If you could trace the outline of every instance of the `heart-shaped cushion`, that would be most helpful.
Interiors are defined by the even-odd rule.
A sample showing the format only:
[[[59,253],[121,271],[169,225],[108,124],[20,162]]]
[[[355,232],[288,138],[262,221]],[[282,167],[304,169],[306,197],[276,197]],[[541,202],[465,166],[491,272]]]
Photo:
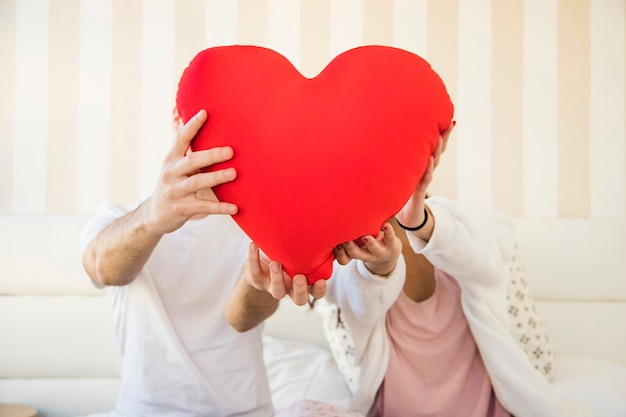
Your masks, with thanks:
[[[426,61],[411,52],[387,46],[363,46],[344,52],[331,61],[319,75],[309,79],[300,74],[284,56],[268,48],[235,45],[209,48],[199,53],[185,70],[179,83],[176,103],[180,115],[185,123],[202,108],[208,112],[208,120],[192,142],[192,151],[228,145],[234,149],[233,160],[209,168],[216,169],[234,166],[238,173],[237,180],[214,188],[218,199],[238,204],[239,211],[233,218],[271,259],[279,261],[289,275],[304,273],[310,283],[331,277],[334,246],[369,234],[376,235],[384,222],[401,209],[417,185],[436,146],[440,133],[451,123],[453,106],[443,82]]]

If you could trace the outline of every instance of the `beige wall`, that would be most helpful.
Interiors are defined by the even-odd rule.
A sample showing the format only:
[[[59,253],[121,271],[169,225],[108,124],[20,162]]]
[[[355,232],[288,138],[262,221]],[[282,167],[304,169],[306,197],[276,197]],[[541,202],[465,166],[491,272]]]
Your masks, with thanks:
[[[625,73],[625,1],[621,0],[159,0],[0,0],[0,212],[91,212],[105,202],[132,204],[138,196],[150,193],[171,138],[169,121],[178,77],[191,58],[204,47],[228,44],[255,44],[270,47],[287,56],[305,76],[315,76],[337,53],[362,44],[385,44],[405,48],[426,58],[445,81],[456,105],[457,127],[432,191],[470,203],[491,204],[517,217],[626,217]]]

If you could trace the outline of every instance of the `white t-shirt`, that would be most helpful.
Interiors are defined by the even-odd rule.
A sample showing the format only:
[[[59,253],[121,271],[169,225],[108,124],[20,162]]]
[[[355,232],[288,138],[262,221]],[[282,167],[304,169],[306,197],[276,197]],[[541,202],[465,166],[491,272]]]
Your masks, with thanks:
[[[116,408],[116,415],[126,417],[173,416],[270,416],[274,413],[263,358],[261,326],[244,333],[234,331],[224,318],[224,308],[231,293],[239,279],[250,241],[230,216],[212,215],[200,220],[189,221],[180,229],[164,236],[135,280],[127,286],[105,288],[112,299],[113,317],[121,355],[121,387]],[[93,220],[86,226],[81,239],[82,250],[107,225],[129,211],[115,206],[105,206],[99,210]]]

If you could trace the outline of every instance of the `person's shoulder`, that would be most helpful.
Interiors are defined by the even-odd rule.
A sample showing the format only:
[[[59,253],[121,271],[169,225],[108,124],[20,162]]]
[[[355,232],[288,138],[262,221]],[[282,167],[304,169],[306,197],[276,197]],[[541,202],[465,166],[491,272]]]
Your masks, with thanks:
[[[444,196],[433,196],[426,199],[426,204],[429,208],[436,207],[441,207],[452,213],[471,215],[507,223],[512,223],[512,218],[501,210],[492,205],[479,203],[480,202],[459,202]]]
[[[100,218],[107,219],[115,219],[123,216],[132,211],[136,209],[145,202],[147,198],[138,198],[133,205],[125,205],[110,203],[103,204],[98,207],[94,213],[92,219],[96,219]]]
[[[111,204],[107,204],[99,207],[94,213],[93,218],[107,218],[111,217],[115,218],[120,217],[126,214],[132,210],[133,208],[120,205]]]
[[[131,207],[126,207],[121,205],[111,204],[104,204],[97,208],[91,217],[85,224],[79,240],[80,244],[81,250],[85,249],[91,240],[97,236],[103,229],[116,220],[122,217],[135,208]]]

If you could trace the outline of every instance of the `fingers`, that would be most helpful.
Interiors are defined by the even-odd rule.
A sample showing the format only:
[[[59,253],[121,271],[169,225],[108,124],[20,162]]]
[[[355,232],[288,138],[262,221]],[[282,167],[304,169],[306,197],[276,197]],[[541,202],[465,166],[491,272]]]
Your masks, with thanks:
[[[252,241],[249,246],[248,257],[249,266],[250,274],[253,276],[262,276],[263,272],[261,267],[260,260],[259,247]]]
[[[222,147],[216,147],[203,150],[198,150],[193,152],[189,152],[183,160],[181,160],[180,169],[190,174],[219,163],[227,161],[233,158],[234,152],[230,146],[224,146]]]
[[[441,156],[447,148],[448,143],[450,135],[456,124],[456,121],[452,121],[448,127],[441,133],[435,150],[433,154],[435,158],[434,165],[435,169],[437,167],[440,161]]]
[[[222,202],[216,200],[212,201],[199,197],[204,197],[204,193],[200,193],[199,196],[194,196],[193,194],[186,199],[176,204],[173,208],[174,211],[181,215],[185,215],[190,218],[195,215],[234,215],[238,213],[238,206],[232,203]]]
[[[382,229],[383,235],[383,242],[385,247],[387,247],[393,243],[396,236],[393,228],[389,222],[387,222],[383,225]]]
[[[234,180],[237,176],[237,171],[233,168],[227,168],[227,169],[211,172],[199,173],[186,177],[180,181],[179,186],[182,195],[193,193],[203,189],[208,189]]]
[[[442,132],[442,136],[446,139],[448,138],[456,125],[456,121],[453,120],[446,129]]]
[[[249,246],[247,268],[248,275],[247,280],[250,285],[259,291],[266,291],[276,299],[282,299],[287,293],[287,288],[284,277],[282,266],[279,262],[269,260],[265,255],[262,256],[259,248],[253,241]]]
[[[388,276],[395,267],[402,248],[402,244],[399,238],[395,234],[393,228],[389,222],[385,222],[379,234],[375,237],[369,235],[361,237],[362,246],[359,246],[355,241],[347,242],[335,248],[335,255],[340,264],[345,264],[352,259],[357,259],[363,261],[367,269],[372,273],[383,276]]]
[[[233,157],[234,153],[232,148],[228,146],[214,148],[192,152],[189,152],[191,142],[207,119],[207,114],[205,110],[200,110],[197,114],[188,121],[180,130],[174,145],[165,160],[176,164],[172,171],[172,175],[181,176],[186,176],[191,175],[204,168],[229,160]]]
[[[181,132],[180,131],[184,125],[182,119],[179,114],[178,110],[176,106],[174,106],[172,110],[172,123],[173,131],[177,133]]]
[[[228,146],[219,147],[191,152],[184,156],[179,158],[173,165],[172,163],[171,175],[182,177],[187,176],[191,176],[219,163],[227,161],[233,158],[234,152],[232,148]],[[233,168],[211,171],[214,173],[219,173],[223,171],[235,170]],[[231,173],[230,175],[234,177],[235,173]],[[228,175],[228,174],[222,173],[222,175]]]
[[[347,264],[350,260],[355,259],[364,260],[369,253],[366,248],[369,242],[374,240],[372,236],[363,236],[360,240],[364,243],[362,248],[353,241],[346,242],[341,245],[347,261],[343,264]]]
[[[448,127],[442,133],[443,145],[442,149],[442,153],[446,151],[448,143],[449,138],[453,130],[456,125],[456,121],[452,121]]]
[[[412,195],[402,209],[396,214],[396,218],[403,224],[409,226],[420,224],[420,219],[423,219],[423,210],[424,210],[426,194],[434,175],[435,163],[435,156],[431,155],[424,173]]]
[[[189,152],[191,142],[199,130],[207,120],[207,112],[202,110],[185,123],[179,131],[175,143],[164,160],[160,177],[151,200],[150,209],[153,217],[158,219],[158,223],[166,226],[160,228],[167,232],[175,230],[191,217],[198,214],[228,214],[232,215],[238,213],[238,208],[235,204],[218,201],[212,190],[213,187],[232,181],[238,176],[234,168],[225,168],[205,172],[204,169],[229,160],[233,158],[234,152],[231,147],[221,147],[194,152]],[[182,122],[175,108],[173,114],[174,124]]]
[[[259,247],[252,243],[249,246],[247,268],[247,280],[250,285],[256,289],[260,291],[265,291],[269,284],[264,273],[263,272],[260,263]]]
[[[220,202],[210,188],[206,188],[193,192],[188,193],[175,205],[177,206],[176,210],[181,214],[186,214],[190,216],[197,214],[202,214],[235,215],[238,211],[238,207],[236,204],[225,202]]]
[[[238,208],[235,204],[223,202],[219,202],[212,189],[213,187],[230,182],[236,179],[237,175],[237,171],[232,167],[220,170],[208,172],[196,172],[201,168],[232,158],[233,152],[230,147],[211,149],[207,151],[193,152],[182,160],[181,164],[184,168],[177,167],[178,174],[182,179],[174,185],[175,193],[181,196],[190,196],[195,197],[194,209],[199,212],[203,213],[220,214],[228,214],[233,215],[238,212]],[[190,175],[193,171],[198,173]]]
[[[202,109],[186,123],[180,130],[174,146],[172,149],[171,154],[179,157],[185,155],[190,146],[191,142],[199,130],[207,119],[207,115],[206,111]]]
[[[384,254],[386,241],[385,240],[385,233],[391,233],[390,241],[392,241],[395,236],[392,231],[390,232],[381,231],[376,238],[370,235],[360,237],[362,244],[360,247],[355,241],[346,242],[340,245],[335,248],[335,257],[341,265],[345,265],[353,259],[368,261],[374,260],[375,258]],[[387,226],[392,229],[388,223],[384,224],[383,229]]]
[[[268,291],[275,299],[280,299],[284,298],[287,293],[287,290],[284,278],[282,266],[281,264],[273,260],[270,264],[270,279]]]
[[[186,212],[190,215],[200,214],[221,215],[233,215],[237,214],[238,210],[238,206],[234,204],[230,203],[215,201],[207,200],[198,196],[193,203],[186,208]]]
[[[310,296],[316,299],[324,297],[327,291],[327,285],[325,280],[321,279],[317,281],[312,285],[307,285],[307,281],[305,276],[301,274],[296,274],[292,281],[292,287],[289,295],[294,303],[299,306],[302,306],[309,303]],[[286,279],[289,280],[288,276]]]
[[[373,256],[366,260],[375,260],[387,256],[389,249],[395,242],[394,242],[396,235],[390,223],[386,222],[382,225],[382,230],[376,238],[370,236],[363,239],[365,244],[363,249],[364,249]]]
[[[432,180],[434,175],[435,163],[435,156],[431,155],[426,170],[419,183],[418,188],[418,192],[423,193],[424,197],[428,188]]]
[[[327,291],[327,285],[326,280],[322,279],[321,279],[317,281],[309,288],[309,292],[316,300],[325,296]]]
[[[308,304],[310,296],[320,298],[326,295],[327,287],[325,280],[319,280],[312,285],[308,287],[306,277],[302,274],[296,274],[293,279],[284,273],[282,266],[279,262],[270,260],[266,255],[262,254],[256,243],[252,242],[249,247],[247,269],[249,275],[248,282],[255,288],[260,291],[266,291],[274,298],[279,300],[283,298],[288,294],[294,303],[299,306]]]
[[[193,152],[183,158],[171,169],[164,172],[163,179],[170,184],[169,196],[174,199],[192,198],[191,204],[188,209],[197,213],[224,214],[235,214],[239,211],[235,204],[223,202],[219,202],[212,189],[213,187],[233,181],[237,176],[237,172],[233,167],[209,172],[199,172],[199,167],[203,168],[208,164],[222,162],[231,158],[234,153],[230,147],[212,149],[205,151]]]
[[[352,259],[347,253],[345,249],[343,244],[339,244],[333,250],[335,258],[340,265],[344,265],[348,264],[351,260]]]
[[[307,281],[305,276],[301,274],[296,274],[293,279],[293,287],[290,296],[295,305],[301,306],[307,304],[309,300],[309,289],[307,285]]]
[[[437,167],[439,163],[441,156],[443,152],[443,141],[444,143],[443,137],[440,136],[435,150],[433,154],[434,158],[434,167]]]
[[[433,180],[435,168],[438,166],[441,156],[446,149],[449,137],[457,122],[452,121],[448,127],[442,132],[439,138],[435,149],[428,162],[426,169],[415,190],[405,205],[395,216],[404,224],[414,224],[422,214],[424,209],[424,202],[428,188]]]

